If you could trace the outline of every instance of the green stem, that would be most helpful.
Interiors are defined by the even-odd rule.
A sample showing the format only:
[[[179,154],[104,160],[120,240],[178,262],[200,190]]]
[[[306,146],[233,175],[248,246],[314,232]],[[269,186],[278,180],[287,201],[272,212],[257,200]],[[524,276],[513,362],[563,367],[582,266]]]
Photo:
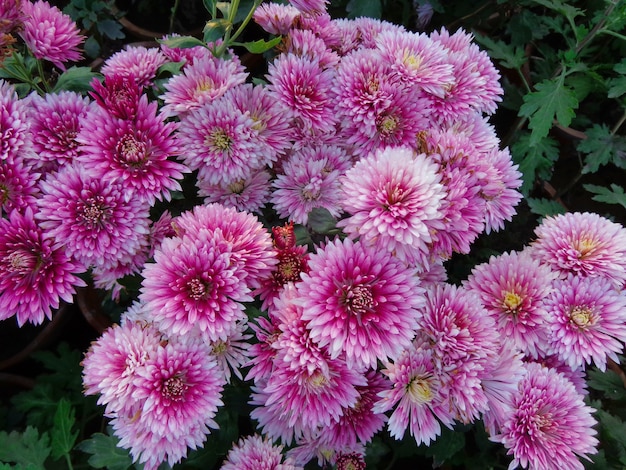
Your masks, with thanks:
[[[174,29],[174,23],[176,14],[178,10],[180,4],[180,0],[175,0],[174,4],[172,7],[170,17],[169,28],[169,32],[172,33]]]
[[[69,470],[73,470],[73,466],[70,458],[69,453],[65,453],[65,459]]]
[[[239,6],[239,0],[233,0],[229,14],[229,18],[230,26],[225,33],[224,40],[222,44],[217,49],[214,56],[221,57],[224,53],[241,34],[252,18],[255,11],[260,4],[262,0],[255,0],[250,10],[245,18],[231,37],[232,24],[236,15],[236,12]]]
[[[46,79],[45,74],[43,68],[43,64],[41,60],[37,60],[37,65],[38,73],[40,77],[44,87],[45,91],[45,93],[49,93],[51,90],[47,80]],[[37,87],[40,91],[42,89],[38,87]]]
[[[599,34],[606,34],[617,38],[622,40],[626,41],[626,36],[611,30],[604,29],[600,31],[599,30]]]
[[[611,130],[611,135],[615,135],[620,128],[626,121],[626,110],[625,110],[621,117],[613,127]]]

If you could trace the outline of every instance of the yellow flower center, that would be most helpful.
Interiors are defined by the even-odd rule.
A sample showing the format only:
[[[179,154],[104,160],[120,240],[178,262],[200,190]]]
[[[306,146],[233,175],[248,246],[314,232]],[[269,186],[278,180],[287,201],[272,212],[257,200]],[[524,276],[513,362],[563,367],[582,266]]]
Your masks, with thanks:
[[[413,71],[417,71],[420,67],[422,62],[422,58],[421,56],[417,56],[407,52],[405,52],[403,62],[407,69]]]
[[[503,303],[504,308],[509,312],[514,313],[522,303],[523,299],[519,294],[510,291],[506,291],[504,296]]]
[[[570,321],[580,329],[584,329],[588,326],[593,323],[593,311],[589,307],[585,306],[574,306],[570,311]]]
[[[417,376],[412,378],[408,385],[406,386],[406,390],[410,399],[413,403],[422,404],[428,403],[432,400],[433,396],[432,390],[430,384],[428,380],[429,376],[423,377]]]

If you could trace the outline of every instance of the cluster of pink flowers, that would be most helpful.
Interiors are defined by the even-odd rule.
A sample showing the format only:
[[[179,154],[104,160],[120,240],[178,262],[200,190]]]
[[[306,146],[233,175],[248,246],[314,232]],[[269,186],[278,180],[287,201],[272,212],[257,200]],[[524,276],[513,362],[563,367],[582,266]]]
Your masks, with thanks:
[[[231,50],[228,58],[213,56],[218,44],[182,49],[166,45],[123,49],[106,60],[88,96],[68,91],[20,98],[10,83],[0,82],[0,316],[39,324],[88,279],[119,299],[125,275],[141,276],[140,293],[117,325],[106,331],[89,349],[83,361],[85,394],[98,395],[120,444],[148,469],[177,462],[206,440],[222,401],[223,388],[248,383],[259,434],[241,439],[228,454],[223,468],[254,468],[260,458],[268,469],[301,469],[312,459],[341,468],[364,468],[365,447],[383,428],[400,440],[408,430],[418,444],[431,444],[446,427],[483,420],[492,439],[502,443],[514,457],[511,465],[534,469],[582,468],[579,458],[596,452],[595,421],[583,400],[586,390],[579,371],[591,363],[602,369],[621,352],[626,338],[626,229],[594,214],[570,214],[544,220],[532,245],[521,252],[506,253],[475,268],[463,286],[449,284],[443,264],[453,253],[468,253],[479,234],[502,229],[520,200],[521,175],[488,122],[502,95],[496,68],[465,31],[417,33],[374,19],[333,20],[325,10],[326,1],[296,1],[288,4],[263,3],[253,17],[266,32],[284,36],[277,54],[268,65],[265,84],[252,84],[244,65]],[[34,57],[60,67],[81,57],[76,48],[83,38],[59,11],[40,0],[23,8],[21,36]],[[312,213],[334,222],[321,242],[312,233]],[[189,208],[181,198],[183,186],[193,187],[204,203]],[[180,72],[159,81],[162,65],[178,63]],[[309,246],[296,244],[298,232],[314,236]],[[250,321],[250,305],[263,312]]]

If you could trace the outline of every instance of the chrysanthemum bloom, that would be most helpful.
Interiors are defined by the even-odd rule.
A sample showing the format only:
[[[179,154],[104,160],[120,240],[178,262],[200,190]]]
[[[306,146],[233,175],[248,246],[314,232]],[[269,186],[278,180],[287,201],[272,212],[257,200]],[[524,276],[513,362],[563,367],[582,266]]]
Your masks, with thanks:
[[[19,98],[13,86],[4,80],[0,80],[0,160],[8,160],[13,161],[17,158],[22,159],[36,157],[32,149],[32,137],[30,131],[30,122],[27,102]]]
[[[398,74],[402,81],[415,85],[430,94],[440,97],[445,96],[445,91],[453,85],[455,79],[452,66],[448,61],[448,55],[445,47],[431,39],[426,35],[421,33],[394,31],[386,31],[377,36],[377,45],[386,61],[390,62],[392,71]]]
[[[0,218],[0,319],[4,320],[15,315],[20,328],[24,323],[42,324],[44,317],[51,318],[53,309],[59,308],[60,300],[71,303],[77,286],[85,286],[84,281],[74,275],[83,271],[80,266],[67,257],[63,250],[53,248],[53,239],[36,224],[32,209],[28,206],[22,214],[16,210],[11,211],[8,218]]]
[[[318,467],[323,468],[329,467],[335,468],[340,457],[348,455],[354,456],[357,462],[359,457],[364,458],[366,451],[365,446],[359,443],[353,446],[336,446],[321,442],[317,432],[302,437],[297,440],[296,445],[287,451],[287,456],[292,459],[298,464],[305,466],[316,458]],[[348,459],[348,463],[352,459]]]
[[[138,86],[143,87],[151,86],[160,66],[167,62],[166,56],[157,48],[147,48],[143,46],[127,46],[126,48],[113,54],[107,58],[100,72],[106,77],[116,75],[127,79],[133,78]]]
[[[240,439],[231,449],[222,465],[220,470],[303,470],[302,467],[294,465],[292,460],[288,459],[283,462],[282,446],[273,445],[272,441],[268,438],[257,434]]]
[[[115,117],[102,108],[95,108],[81,121],[82,127],[76,138],[82,145],[77,159],[91,175],[110,183],[120,183],[133,192],[134,197],[153,205],[155,200],[170,200],[170,192],[182,189],[179,182],[188,170],[183,164],[168,159],[179,152],[174,136],[177,124],[173,122],[165,122],[163,114],[157,114],[157,102],[148,102],[147,96],[141,96],[134,120],[124,120]]]
[[[512,341],[518,349],[535,358],[545,354],[546,343],[548,335],[546,312],[543,301],[552,291],[552,282],[555,276],[548,267],[531,258],[527,252],[509,252],[496,257],[492,256],[488,262],[474,267],[464,286],[479,295],[484,306],[493,317],[500,332]]]
[[[204,231],[189,237],[165,239],[154,255],[155,262],[146,264],[144,271],[140,298],[152,312],[154,320],[160,329],[171,336],[184,335],[195,330],[199,331],[207,341],[226,340],[235,322],[244,319],[243,307],[241,303],[253,300],[244,281],[245,276],[232,257],[230,245],[224,238],[219,229],[211,232]]]
[[[563,278],[571,273],[579,276],[596,277],[603,277],[621,286],[626,282],[626,229],[622,226],[594,213],[568,213],[566,214],[546,217],[535,230],[536,239],[531,245],[531,254],[543,264],[548,265]]]
[[[282,35],[286,35],[293,26],[296,20],[302,13],[292,5],[286,4],[271,3],[263,3],[258,6],[254,12],[253,17],[254,21],[263,29],[270,34]]]
[[[292,29],[289,34],[285,39],[285,52],[292,53],[296,55],[318,60],[321,68],[336,67],[340,60],[339,55],[335,51],[328,48],[324,41],[313,32],[315,31],[299,29]]]
[[[382,33],[388,31],[399,33],[407,31],[405,27],[391,22],[367,17],[359,17],[350,22],[352,22],[357,31],[358,40],[361,47],[370,49],[377,47],[378,36]]]
[[[600,369],[605,371],[607,359],[619,362],[618,354],[622,352],[626,338],[626,294],[601,278],[582,277],[570,275],[567,279],[554,281],[553,290],[545,300],[545,307],[547,311],[547,326],[550,331],[549,344],[556,354],[573,369],[593,362]]]
[[[184,68],[181,74],[175,75],[164,84],[166,91],[161,97],[164,101],[165,105],[162,110],[165,115],[182,117],[188,112],[209,102],[224,94],[227,90],[245,82],[248,75],[241,63],[236,57],[228,60],[207,56],[200,59]]]
[[[217,204],[208,204],[201,206],[196,206],[193,210],[185,212],[173,221],[174,228],[179,236],[187,235],[193,237],[204,230],[213,231],[220,230],[223,237],[230,244],[231,258],[239,264],[248,285],[252,287],[258,287],[260,280],[268,276],[273,271],[277,261],[270,234],[263,226],[256,216]]]
[[[9,213],[14,209],[18,210],[23,213],[23,210],[28,206],[35,207],[36,203],[36,198],[39,191],[37,185],[40,175],[24,164],[21,159],[0,159],[0,217],[4,213]]]
[[[149,357],[155,355],[161,341],[161,335],[154,327],[140,324],[133,321],[126,321],[121,325],[115,325],[104,332],[90,347],[81,363],[83,370],[84,395],[99,395],[97,404],[106,405],[105,414],[113,416],[119,413],[133,415],[141,406],[134,396],[135,387],[134,382],[137,378],[137,369],[144,366]]]
[[[198,196],[204,197],[205,203],[218,203],[227,207],[231,207],[241,211],[245,211],[253,213],[258,212],[262,209],[269,200],[270,194],[270,174],[265,170],[256,170],[247,177],[230,183],[221,182],[212,184],[202,178],[197,178]]]
[[[277,254],[278,262],[274,270],[269,277],[262,280],[261,285],[255,292],[262,301],[262,309],[266,310],[270,309],[276,299],[282,291],[286,284],[300,281],[300,273],[308,272],[308,260],[309,254],[306,246],[294,246],[290,247],[278,249]]]
[[[584,364],[574,369],[573,369],[556,354],[550,354],[537,359],[525,358],[525,362],[536,362],[544,366],[555,370],[567,378],[572,383],[579,394],[584,396],[589,394],[586,371]]]
[[[342,195],[343,209],[351,216],[338,222],[338,226],[343,228],[350,237],[359,237],[364,243],[375,244],[382,249],[393,253],[401,259],[413,265],[427,266],[430,260],[427,246],[432,240],[431,233],[444,228],[440,208],[445,195],[438,171],[438,166],[423,154],[416,155],[410,148],[387,148],[358,161],[346,174],[342,182]]]
[[[414,344],[410,344],[396,359],[394,363],[387,363],[382,372],[392,382],[392,388],[378,393],[379,399],[372,408],[375,413],[384,413],[395,408],[387,424],[391,436],[398,440],[403,439],[407,427],[418,445],[422,443],[429,445],[441,432],[441,423],[450,428],[454,422],[454,416],[450,414],[445,398],[441,391],[442,386],[431,350],[421,348]]]
[[[156,469],[165,458],[171,466],[185,456],[188,448],[195,449],[205,441],[210,428],[218,428],[214,418],[219,406],[224,405],[221,399],[224,383],[224,379],[208,349],[202,342],[193,341],[188,338],[176,338],[158,349],[146,359],[145,364],[137,370],[137,378],[134,382],[135,388],[134,397],[141,405],[140,411],[131,416],[121,413],[112,423],[117,436],[121,438],[119,446],[130,449],[133,459],[148,463],[145,468]]]
[[[226,340],[220,340],[209,342],[211,352],[223,374],[227,383],[231,383],[231,375],[233,374],[241,380],[243,379],[242,374],[240,369],[248,364],[250,360],[248,351],[251,345],[248,341],[254,335],[245,333],[248,327],[246,319],[239,321],[232,325]]]
[[[212,55],[212,54],[208,47],[202,46],[196,46],[184,48],[174,47],[167,45],[167,41],[181,37],[181,35],[177,33],[174,33],[163,36],[160,41],[160,49],[170,62],[183,62],[183,66],[192,64],[197,60]]]
[[[556,470],[566,469],[584,470],[579,458],[589,459],[587,454],[596,454],[598,441],[595,437],[596,431],[592,428],[597,424],[592,415],[594,410],[586,405],[571,383],[562,375],[554,370],[534,363],[527,363],[527,376],[519,383],[519,393],[514,396],[512,404],[513,410],[504,424],[501,433],[491,437],[494,441],[502,443],[508,450],[508,454],[514,457],[508,468],[512,469],[521,467],[531,470]]]
[[[45,1],[39,0],[35,2],[25,1],[21,3],[24,17],[23,28],[19,33],[30,51],[38,59],[47,60],[62,70],[65,70],[64,62],[77,61],[83,58],[79,48],[85,37],[81,35],[77,26],[69,15],[64,14],[61,10]]]
[[[112,74],[105,77],[103,83],[95,77],[90,84],[94,91],[89,93],[99,106],[107,111],[114,117],[125,120],[133,120],[136,115],[142,92],[142,88],[137,82],[133,75]]]
[[[33,94],[30,99],[31,130],[33,137],[33,147],[39,158],[32,163],[46,171],[52,171],[58,169],[62,165],[74,161],[79,153],[79,144],[76,139],[81,126],[81,119],[86,116],[90,105],[89,99],[75,92],[63,91],[57,94],[49,93],[42,97]]]
[[[42,195],[38,200],[39,212],[36,216],[40,224],[55,241],[57,246],[62,246],[68,254],[76,258],[86,267],[93,265],[103,265],[110,266],[122,262],[130,261],[141,246],[148,231],[149,221],[149,207],[135,197],[127,197],[126,189],[119,183],[108,182],[88,175],[82,167],[75,165],[66,165],[58,172],[52,173],[40,184]]]
[[[331,69],[323,69],[320,65],[318,60],[297,56],[291,53],[279,55],[269,66],[267,78],[270,84],[268,88],[273,95],[284,107],[290,111],[299,124],[305,128],[310,128],[322,131],[331,131],[336,123],[336,116],[334,112],[331,90],[334,74]]]
[[[230,184],[249,177],[253,171],[262,168],[266,162],[262,159],[263,155],[258,152],[258,146],[262,144],[255,127],[255,123],[246,113],[239,110],[228,100],[219,99],[212,102],[207,103],[185,115],[180,124],[178,138],[184,163],[192,170],[198,170],[198,177],[209,184]]]
[[[300,12],[308,14],[316,14],[326,12],[326,6],[329,0],[289,0],[290,4],[297,8]]]
[[[433,350],[433,359],[441,372],[439,377],[442,383],[442,393],[446,395],[449,409],[458,420],[467,423],[479,418],[480,414],[487,409],[488,401],[481,382],[484,378],[489,377],[500,347],[500,334],[496,328],[495,321],[482,305],[478,295],[463,288],[448,284],[433,286],[426,294],[426,304],[422,311],[423,316],[420,321],[419,341]]]
[[[269,377],[273,368],[273,362],[277,354],[277,349],[273,346],[274,342],[278,339],[281,333],[276,320],[271,316],[267,318],[260,316],[255,319],[255,322],[250,322],[249,327],[254,331],[255,335],[256,341],[251,344],[249,350],[250,359],[247,365],[251,367],[244,380],[254,380],[255,384],[264,384]]]
[[[309,273],[301,273],[302,281],[296,284],[298,288],[298,301],[303,307],[302,317],[307,323],[311,338],[322,347],[327,347],[331,357],[335,358],[344,353],[348,365],[375,368],[378,360],[386,361],[397,356],[403,348],[409,345],[417,328],[419,314],[417,309],[423,305],[423,291],[414,270],[405,266],[402,262],[385,251],[347,238],[343,241],[338,239],[329,243],[310,256],[308,265]]]

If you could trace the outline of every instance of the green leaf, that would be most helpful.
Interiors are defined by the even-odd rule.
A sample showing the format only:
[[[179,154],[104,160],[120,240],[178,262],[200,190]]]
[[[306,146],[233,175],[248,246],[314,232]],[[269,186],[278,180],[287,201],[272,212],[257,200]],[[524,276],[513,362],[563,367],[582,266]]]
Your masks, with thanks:
[[[626,390],[620,377],[614,372],[608,369],[604,372],[596,368],[590,368],[587,372],[587,385],[592,389],[603,392],[605,397],[614,400],[622,400],[626,399]]]
[[[101,19],[96,23],[98,31],[110,39],[122,39],[126,37],[123,31],[122,26],[118,21],[111,19]]]
[[[22,434],[13,430],[10,434],[0,430],[0,461],[6,463],[13,463],[34,470],[45,470],[44,463],[50,453],[49,438],[45,431],[40,437],[37,429],[29,426]]]
[[[336,225],[337,221],[335,217],[325,208],[314,208],[309,212],[308,217],[308,224],[311,229],[315,232],[319,234],[327,234],[331,232],[336,229]]]
[[[626,424],[620,419],[599,408],[597,413],[597,417],[600,423],[603,436],[603,447],[610,445],[618,456],[622,464],[626,458]]]
[[[158,42],[172,48],[178,48],[182,49],[195,47],[197,46],[206,47],[206,44],[200,40],[194,37],[190,36],[178,36],[165,39],[158,39],[157,42]]]
[[[13,397],[11,401],[17,410],[27,414],[27,423],[31,425],[42,426],[52,426],[51,419],[54,415],[58,401],[59,391],[49,383],[43,383],[39,382],[33,389],[21,392]]]
[[[52,91],[56,93],[63,90],[68,90],[78,92],[83,92],[92,90],[90,84],[93,78],[99,76],[88,67],[79,67],[73,66],[65,71],[58,79]]]
[[[575,24],[575,19],[577,16],[584,15],[584,11],[560,0],[534,0],[534,2],[559,13],[565,17],[576,34],[578,31]],[[581,39],[578,35],[576,39]]]
[[[612,134],[607,126],[595,124],[586,131],[587,138],[580,141],[576,149],[586,155],[585,159],[585,163],[582,169],[582,173],[596,173],[600,167],[609,163],[613,163],[620,168],[626,168],[626,137]]]
[[[368,17],[373,18],[380,19],[382,14],[382,4],[380,0],[370,0],[366,1],[356,0],[350,0],[346,6],[347,16],[349,18]]]
[[[432,457],[436,466],[440,466],[444,462],[450,459],[458,452],[462,450],[465,446],[465,433],[456,431],[443,427],[441,435],[426,448],[426,455]]]
[[[626,59],[622,59],[620,63],[616,64],[613,70],[618,73],[622,75],[622,76],[611,78],[607,81],[608,90],[607,97],[610,98],[617,98],[625,94],[626,94]]]
[[[511,69],[520,69],[527,60],[524,52],[524,48],[520,46],[514,46],[503,41],[499,40],[494,40],[487,36],[484,36],[474,32],[474,37],[478,43],[487,48],[489,55],[492,59],[498,60],[503,67]]]
[[[615,184],[611,184],[609,189],[605,187],[591,184],[584,184],[583,186],[585,190],[595,194],[597,194],[591,198],[595,201],[611,204],[618,204],[626,208],[626,195],[623,188]]]
[[[253,42],[239,43],[234,43],[233,45],[241,46],[247,49],[250,53],[255,54],[261,54],[271,49],[280,43],[283,38],[279,36],[268,41],[261,39]]]
[[[213,17],[215,16],[216,12],[216,0],[203,0],[203,4],[208,13]]]
[[[523,184],[520,191],[524,194],[527,195],[532,187],[536,178],[547,179],[551,177],[553,166],[559,156],[559,147],[557,142],[553,139],[549,137],[545,137],[534,145],[531,145],[531,135],[527,133],[523,133],[520,137],[511,147],[511,153],[514,160],[519,166],[519,170],[523,175]]]
[[[561,204],[556,201],[544,198],[527,198],[526,200],[530,209],[532,213],[545,217],[560,214],[564,214],[566,211],[562,204]]]
[[[535,91],[527,94],[523,97],[524,102],[519,111],[519,115],[529,119],[528,127],[532,131],[529,146],[537,145],[543,138],[547,136],[549,131],[552,127],[555,120],[560,124],[564,126],[568,126],[575,114],[574,111],[578,106],[578,101],[574,92],[569,88],[564,85],[564,73],[558,78],[553,80],[547,79],[539,83],[535,87]]]
[[[83,48],[88,57],[93,58],[91,59],[98,57],[101,51],[101,47],[100,45],[94,36],[88,37],[83,46]]]
[[[109,470],[127,470],[132,464],[132,460],[127,450],[116,446],[119,441],[117,437],[95,432],[90,439],[84,440],[77,445],[77,449],[92,455],[88,458],[88,463],[95,468],[106,468]]]
[[[207,22],[203,30],[204,35],[203,38],[206,43],[212,43],[222,38],[227,30],[233,26],[227,19],[221,18],[217,18]]]
[[[75,443],[78,436],[78,431],[72,432],[72,428],[75,423],[75,411],[67,400],[64,398],[59,401],[54,418],[54,426],[51,431],[52,458],[58,459],[71,451]]]

